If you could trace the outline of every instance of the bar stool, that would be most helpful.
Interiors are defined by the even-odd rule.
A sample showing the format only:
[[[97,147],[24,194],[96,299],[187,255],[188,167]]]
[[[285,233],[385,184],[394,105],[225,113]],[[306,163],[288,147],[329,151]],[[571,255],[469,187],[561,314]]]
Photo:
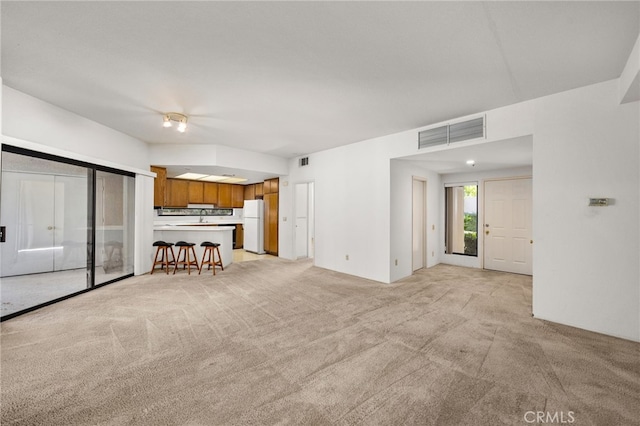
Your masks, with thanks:
[[[153,243],[153,246],[157,247],[152,268],[150,274],[153,274],[156,265],[161,265],[161,270],[166,268],[166,274],[169,274],[169,265],[175,265],[175,254],[172,247],[174,243],[169,243],[160,240]],[[171,254],[171,260],[169,260],[169,254]],[[160,254],[160,260],[157,259]]]
[[[213,266],[213,275],[217,274],[216,273],[216,266],[220,266],[222,271],[224,271],[224,267],[222,262],[221,255],[219,249],[220,244],[207,241],[201,243],[200,247],[204,247],[204,251],[201,263],[200,265],[199,274],[201,274],[202,269],[205,264],[208,266],[207,271]],[[217,254],[217,260],[215,259]]]
[[[190,270],[192,265],[194,265],[196,270],[200,270],[199,269],[196,252],[194,247],[196,243],[191,243],[182,241],[178,241],[174,246],[179,247],[179,251],[177,256],[173,273],[174,275],[179,265],[183,265],[183,269],[187,269],[190,276]],[[180,259],[182,254],[182,260]]]

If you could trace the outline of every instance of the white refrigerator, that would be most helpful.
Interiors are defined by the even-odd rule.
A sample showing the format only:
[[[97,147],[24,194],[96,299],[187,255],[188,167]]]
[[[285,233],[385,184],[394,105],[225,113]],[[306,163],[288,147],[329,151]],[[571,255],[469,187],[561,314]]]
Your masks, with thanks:
[[[244,240],[243,244],[245,250],[251,252],[259,254],[264,254],[264,219],[263,221],[264,204],[263,200],[245,200],[243,212],[244,218]]]

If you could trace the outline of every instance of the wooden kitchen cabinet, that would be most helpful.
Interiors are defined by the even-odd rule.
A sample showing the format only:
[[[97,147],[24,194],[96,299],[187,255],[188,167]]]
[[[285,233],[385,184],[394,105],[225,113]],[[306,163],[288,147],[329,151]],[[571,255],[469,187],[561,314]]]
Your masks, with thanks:
[[[232,207],[235,208],[243,208],[244,202],[244,186],[235,184],[230,186],[232,186]]]
[[[236,237],[234,249],[239,249],[243,248],[244,233],[243,226],[242,224],[237,224],[236,227]]]
[[[223,208],[232,208],[232,184],[219,183],[218,186],[218,207]]]
[[[278,256],[278,193],[264,194],[264,249],[267,253]]]
[[[150,168],[151,172],[155,172],[157,176],[154,180],[154,207],[165,207],[166,182],[167,178],[167,173],[166,168],[162,167],[152,166]]]
[[[218,183],[210,182],[204,182],[203,197],[203,204],[212,204],[217,207],[219,202],[218,199],[218,195],[219,191],[218,187]]]
[[[190,181],[188,185],[188,202],[196,204],[202,204],[204,199],[204,182],[200,182]]]
[[[244,200],[255,200],[255,184],[251,184],[249,185],[245,185],[244,188]]]
[[[264,183],[256,183],[255,186],[255,198],[258,199],[262,199],[264,194]]]
[[[263,189],[264,195],[274,193],[278,193],[279,191],[279,178],[272,178],[274,179],[269,179],[264,181],[264,187]]]
[[[177,179],[166,179],[166,207],[187,207],[189,198],[189,181],[185,180]]]

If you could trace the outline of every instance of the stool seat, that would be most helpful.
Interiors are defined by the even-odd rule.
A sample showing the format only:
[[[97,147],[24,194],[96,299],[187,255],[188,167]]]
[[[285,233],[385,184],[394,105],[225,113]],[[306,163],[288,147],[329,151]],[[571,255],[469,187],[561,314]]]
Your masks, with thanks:
[[[176,248],[177,247],[188,247],[195,246],[195,243],[187,242],[183,241],[179,241],[175,243]]]
[[[207,241],[200,243],[200,246],[205,247],[218,247],[221,245],[218,243],[214,243]]]
[[[157,241],[156,240],[153,244],[153,246],[160,247],[168,247],[173,246],[173,243],[169,243],[161,240]]]
[[[183,269],[187,269],[189,276],[190,274],[191,266],[195,266],[195,270],[199,270],[199,267],[197,259],[197,255],[194,247],[196,243],[187,242],[183,241],[179,241],[174,245],[179,248],[179,249],[174,268],[173,274],[175,274],[178,268],[178,266],[182,265]]]
[[[208,270],[213,267],[213,275],[216,275],[216,266],[220,267],[223,272],[225,267],[223,265],[219,248],[221,244],[205,241],[200,244],[201,247],[204,247],[204,251],[201,263],[200,265],[199,274],[201,274],[203,266],[206,264]]]
[[[175,267],[175,262],[176,258],[173,249],[173,243],[170,243],[160,240],[153,242],[153,246],[157,247],[156,253],[154,258],[154,262],[150,274],[154,274],[153,273],[157,265],[161,266],[160,270],[165,269],[166,274],[170,273],[169,272],[169,266],[174,265]],[[171,259],[169,259],[169,254],[171,254]],[[160,256],[160,259],[157,258]]]

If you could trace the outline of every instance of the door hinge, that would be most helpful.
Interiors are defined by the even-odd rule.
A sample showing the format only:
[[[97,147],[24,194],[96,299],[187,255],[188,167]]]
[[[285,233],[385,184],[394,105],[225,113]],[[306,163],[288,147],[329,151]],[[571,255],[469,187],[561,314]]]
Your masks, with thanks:
[[[4,226],[0,226],[0,243],[2,243],[6,242],[6,227]]]

